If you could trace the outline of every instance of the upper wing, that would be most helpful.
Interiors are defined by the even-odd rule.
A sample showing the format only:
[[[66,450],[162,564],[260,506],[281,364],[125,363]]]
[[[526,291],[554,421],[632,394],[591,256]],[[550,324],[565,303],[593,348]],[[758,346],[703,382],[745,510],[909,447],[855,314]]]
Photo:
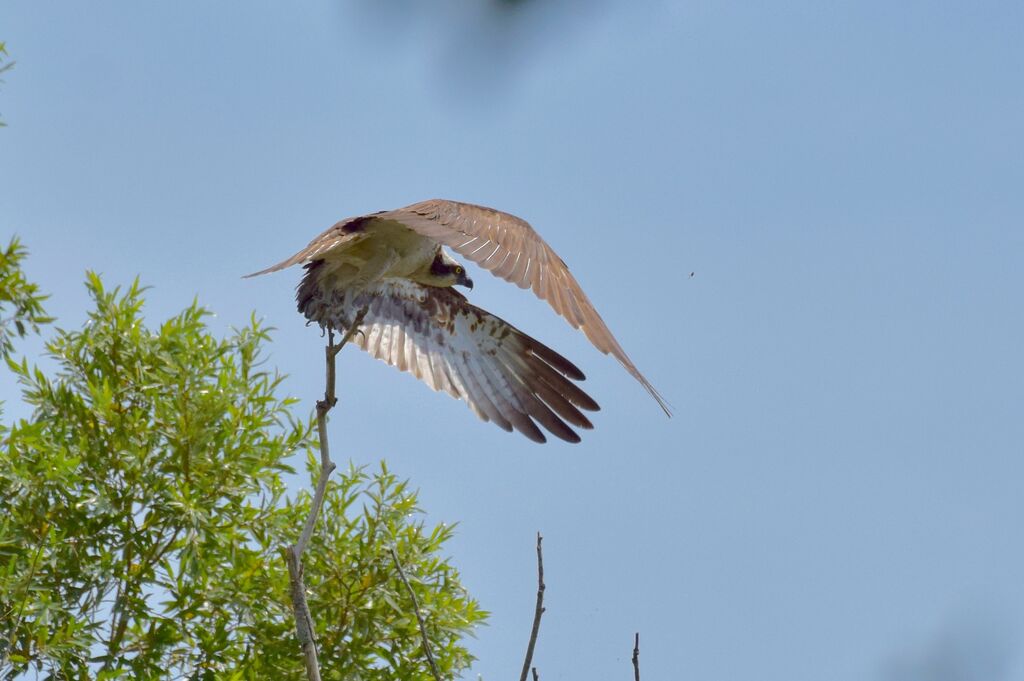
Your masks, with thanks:
[[[253,277],[280,270],[316,257],[344,243],[351,242],[361,238],[365,235],[358,227],[368,219],[368,215],[343,219],[313,239],[306,247],[287,259],[265,269],[244,276],[243,278]]]
[[[464,400],[483,421],[492,421],[507,432],[515,429],[536,442],[547,441],[537,424],[563,440],[576,443],[581,439],[569,424],[589,430],[593,426],[580,410],[598,410],[598,404],[572,382],[585,379],[581,371],[562,356],[497,317],[468,303],[463,296],[451,289],[424,286],[405,280],[387,280],[357,292],[335,292],[311,297],[304,312],[310,318],[338,329],[345,328],[362,308],[368,311],[352,341],[371,355],[415,376],[434,389]]]
[[[538,297],[549,302],[552,308],[575,328],[581,329],[594,346],[605,353],[611,353],[646,389],[669,416],[671,411],[663,398],[627,356],[562,260],[527,222],[513,215],[485,207],[445,200],[428,200],[397,210],[378,213],[375,217],[394,220],[425,236],[435,239],[500,277],[523,288],[531,288]]]

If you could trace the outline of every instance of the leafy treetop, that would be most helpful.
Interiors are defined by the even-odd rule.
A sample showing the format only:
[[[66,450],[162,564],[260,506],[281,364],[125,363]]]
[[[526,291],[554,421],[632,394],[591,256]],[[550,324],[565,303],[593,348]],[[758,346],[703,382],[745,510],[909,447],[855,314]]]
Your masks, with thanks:
[[[309,494],[286,497],[287,457],[304,451],[309,471],[314,471],[312,421],[293,416],[294,399],[279,396],[282,376],[265,368],[261,352],[270,334],[257,320],[219,340],[204,323],[209,313],[195,303],[153,329],[142,318],[144,289],[136,282],[125,290],[107,290],[98,276],[89,273],[86,284],[94,306],[81,330],[57,331],[45,350],[58,368],[51,374],[11,358],[11,339],[47,321],[36,288],[26,282],[18,266],[25,251],[12,241],[0,271],[0,310],[14,309],[1,349],[34,415],[0,429],[0,679],[17,679],[41,672],[47,678],[299,679],[304,676],[289,605],[283,547],[296,540],[309,509]],[[461,585],[458,573],[441,551],[454,530],[451,525],[425,526],[415,491],[381,464],[375,471],[353,466],[331,481],[320,528],[304,558],[324,679],[430,679],[410,598],[396,572],[387,548],[394,546],[423,610],[433,652],[443,675],[456,677],[472,660],[461,639],[487,616]]]

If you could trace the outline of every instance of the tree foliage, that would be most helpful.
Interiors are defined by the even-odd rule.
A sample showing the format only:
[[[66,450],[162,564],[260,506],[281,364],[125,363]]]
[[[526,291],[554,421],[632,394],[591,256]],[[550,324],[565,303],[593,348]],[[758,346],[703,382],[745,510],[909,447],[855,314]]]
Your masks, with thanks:
[[[41,326],[52,321],[46,314],[42,304],[46,297],[40,294],[37,285],[28,281],[21,267],[21,263],[28,254],[17,238],[12,238],[6,249],[0,249],[0,359],[8,358],[13,350],[13,338],[22,338],[31,331],[38,333]]]
[[[313,421],[293,416],[294,399],[278,397],[283,377],[265,367],[260,355],[269,331],[256,320],[223,339],[214,338],[204,322],[209,313],[195,303],[157,327],[148,328],[142,316],[144,290],[137,282],[125,290],[107,290],[98,276],[89,273],[86,285],[95,305],[81,330],[57,332],[45,349],[57,368],[52,374],[7,358],[33,416],[0,429],[0,679],[16,679],[34,671],[50,678],[296,679],[304,677],[287,592],[288,578],[282,549],[298,537],[311,500],[304,491],[289,500],[284,479],[289,455],[304,452],[309,472],[315,471]],[[332,479],[318,531],[304,559],[324,679],[430,679],[411,602],[387,551],[394,546],[425,614],[433,652],[444,675],[457,676],[472,660],[461,641],[486,615],[460,584],[458,573],[441,553],[452,526],[425,527],[415,492],[382,464],[374,470],[352,466]],[[21,297],[15,308],[30,325],[40,323],[37,292],[16,277],[3,279],[2,302]]]

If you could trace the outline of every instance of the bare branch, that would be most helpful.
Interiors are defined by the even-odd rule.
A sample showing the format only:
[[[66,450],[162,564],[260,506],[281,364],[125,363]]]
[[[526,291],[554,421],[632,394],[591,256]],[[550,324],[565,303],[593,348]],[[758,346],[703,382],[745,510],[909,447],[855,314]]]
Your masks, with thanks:
[[[336,404],[336,373],[335,360],[338,353],[357,332],[367,312],[365,307],[346,331],[339,344],[335,345],[333,330],[328,330],[328,343],[325,350],[326,370],[326,383],[324,399],[317,402],[316,408],[321,470],[308,516],[298,542],[286,549],[286,559],[290,577],[289,584],[294,616],[296,621],[296,633],[303,654],[308,681],[320,681],[320,675],[314,626],[307,602],[301,557],[312,536],[323,503],[329,476],[336,467],[330,457],[327,430],[327,414]]]
[[[300,558],[312,535],[326,491],[328,478],[336,467],[330,457],[327,430],[327,414],[337,403],[335,388],[336,378],[335,357],[359,330],[359,326],[368,311],[364,308],[358,315],[339,343],[335,346],[333,331],[328,331],[328,344],[326,348],[326,385],[324,399],[317,402],[316,409],[319,445],[321,457],[321,469],[310,512],[296,548]]]
[[[545,588],[543,572],[542,537],[539,531],[537,537],[538,586],[535,613],[530,637],[524,663],[521,674],[520,681],[526,681],[530,668],[538,635],[541,618],[545,610],[543,606],[543,599]]]
[[[632,657],[632,662],[634,670],[634,681],[640,681],[639,660],[639,635],[638,631],[635,635],[635,642]]]
[[[404,573],[394,547],[388,547],[396,567],[398,574],[408,591],[412,600],[422,639],[422,644],[433,675],[436,681],[441,681],[441,676],[434,660],[426,630],[425,623],[422,617],[419,606],[418,601],[412,588]]]
[[[532,667],[532,677],[533,681],[539,681],[539,678],[538,673],[536,667]]]
[[[286,557],[290,578],[289,584],[294,616],[296,621],[296,631],[304,659],[308,681],[321,681],[314,630],[311,616],[305,596],[306,589],[303,578],[303,567],[301,561],[301,556],[295,544],[286,548]]]

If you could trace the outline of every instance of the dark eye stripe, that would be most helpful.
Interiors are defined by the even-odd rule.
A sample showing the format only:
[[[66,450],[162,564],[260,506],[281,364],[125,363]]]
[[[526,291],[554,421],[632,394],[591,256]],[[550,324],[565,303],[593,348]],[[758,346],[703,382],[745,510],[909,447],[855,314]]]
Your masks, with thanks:
[[[441,259],[440,255],[437,255],[431,264],[430,271],[434,276],[443,276],[448,273],[448,269]]]

